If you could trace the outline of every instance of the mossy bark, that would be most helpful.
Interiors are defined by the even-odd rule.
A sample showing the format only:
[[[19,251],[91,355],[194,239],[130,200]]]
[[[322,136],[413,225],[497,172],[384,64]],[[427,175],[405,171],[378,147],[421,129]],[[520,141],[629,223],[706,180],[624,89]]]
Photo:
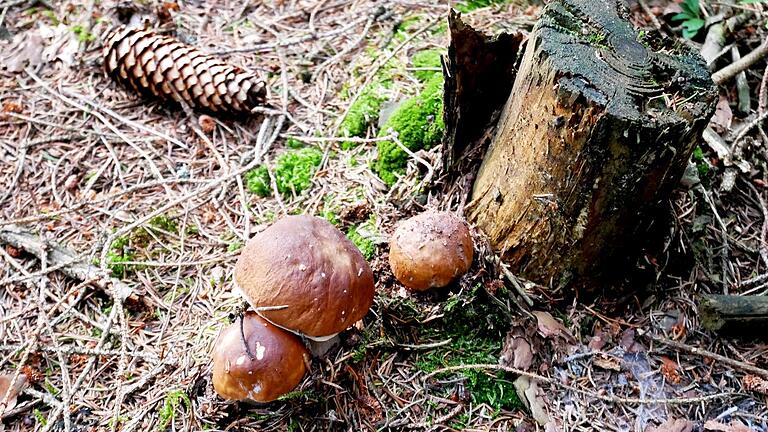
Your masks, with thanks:
[[[477,224],[516,272],[539,283],[594,288],[602,278],[621,271],[617,261],[623,261],[676,187],[692,151],[715,108],[717,90],[701,57],[684,46],[657,36],[647,36],[634,30],[617,3],[582,0],[555,0],[548,5],[530,36],[517,76],[474,184],[467,210],[469,219]]]

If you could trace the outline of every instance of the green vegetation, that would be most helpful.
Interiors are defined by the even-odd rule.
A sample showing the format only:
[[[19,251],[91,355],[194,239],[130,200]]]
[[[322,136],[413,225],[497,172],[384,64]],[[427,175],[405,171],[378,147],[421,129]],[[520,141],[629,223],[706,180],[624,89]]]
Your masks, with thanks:
[[[377,232],[375,226],[375,220],[372,218],[356,226],[351,226],[346,233],[347,236],[357,247],[366,260],[371,260],[375,254],[375,243],[374,238]]]
[[[684,38],[690,39],[694,38],[705,25],[705,20],[702,16],[700,7],[699,0],[684,0],[680,5],[682,11],[671,18],[672,21],[682,22],[682,34]]]
[[[509,2],[509,0],[466,0],[461,2],[456,5],[456,9],[464,13],[477,9],[497,5],[505,4]]]
[[[71,31],[75,34],[78,40],[82,43],[91,42],[96,40],[95,35],[87,31],[83,26],[78,24],[70,27]]]
[[[149,220],[149,225],[155,228],[169,232],[174,233],[178,232],[178,226],[175,220],[164,215],[159,215],[154,217]]]
[[[692,156],[693,161],[696,165],[700,178],[704,179],[710,171],[710,164],[706,161],[703,150],[699,145],[694,150]]]
[[[444,128],[442,115],[443,79],[441,74],[435,74],[426,84],[424,90],[418,95],[403,102],[389,118],[378,134],[385,137],[391,129],[398,133],[399,139],[405,147],[414,152],[423,149],[429,149],[441,140]],[[390,185],[394,184],[398,174],[404,173],[408,158],[408,154],[393,141],[383,141],[378,144],[378,156],[374,164],[374,169],[384,182]]]
[[[127,236],[121,236],[114,240],[107,255],[107,266],[111,271],[113,276],[117,278],[122,278],[127,274],[128,266],[122,263],[135,260],[135,254],[131,248],[129,248],[130,238]]]
[[[417,70],[413,71],[413,75],[421,82],[426,82],[433,78],[437,74],[441,74],[440,67],[441,69],[441,51],[432,49],[434,50],[422,50],[413,55],[411,61],[414,68],[437,68],[437,70]]]
[[[305,145],[303,142],[295,138],[288,138],[286,141],[286,145],[288,148],[295,149],[299,149],[304,147]]]
[[[46,418],[38,408],[34,408],[32,413],[35,419],[39,425],[43,426],[43,427],[47,425],[47,420]]]
[[[340,125],[339,132],[339,136],[344,137],[358,137],[365,136],[369,126],[378,119],[380,110],[383,103],[387,101],[386,90],[392,82],[387,79],[385,80],[375,80],[365,87],[358,98],[351,106],[347,115]],[[357,143],[346,141],[341,143],[341,148],[347,150],[355,147]]]
[[[451,337],[451,344],[420,355],[416,362],[418,368],[427,372],[448,366],[488,363],[497,364],[505,333],[509,324],[505,312],[488,298],[487,294],[479,284],[470,291],[452,294],[445,303],[443,320],[431,322],[420,330],[422,335],[432,340],[442,340]],[[512,383],[502,371],[494,372],[479,370],[467,370],[460,372],[465,378],[465,385],[475,404],[485,403],[497,411],[503,409],[510,410],[519,407],[520,403]],[[504,294],[502,289],[498,294]]]
[[[310,186],[313,174],[322,161],[323,152],[310,146],[300,149],[284,153],[278,157],[273,173],[275,179],[278,192],[285,196],[293,194],[299,194]],[[246,185],[249,191],[263,197],[272,196],[272,191],[269,174],[266,166],[260,166],[245,174]]]
[[[180,403],[183,404],[186,410],[190,410],[192,405],[188,395],[181,389],[170,391],[165,397],[164,402],[158,413],[158,430],[162,431],[166,430],[168,426],[173,420]]]
[[[234,252],[239,250],[243,247],[243,243],[238,241],[234,241],[228,245],[227,250],[229,252]]]

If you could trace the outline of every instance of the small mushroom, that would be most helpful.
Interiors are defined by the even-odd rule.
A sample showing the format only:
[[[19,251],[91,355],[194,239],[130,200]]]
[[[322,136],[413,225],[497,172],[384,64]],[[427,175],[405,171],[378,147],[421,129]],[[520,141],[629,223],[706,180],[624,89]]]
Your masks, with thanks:
[[[300,383],[306,372],[309,354],[300,339],[296,336],[271,324],[250,310],[237,319],[243,322],[235,322],[223,331],[216,342],[213,355],[213,383],[215,391],[223,398],[233,400],[250,400],[258,402],[267,402],[272,401],[291,391]]]
[[[446,286],[469,270],[473,257],[473,242],[468,228],[465,222],[450,212],[428,211],[399,223],[390,240],[389,262],[394,275],[407,288],[419,291]]]
[[[356,246],[342,233],[325,219],[304,215],[283,218],[249,240],[238,259],[235,269],[235,281],[244,298],[260,315],[276,325],[318,341],[328,340],[364,317],[372,305],[374,294],[374,279],[370,267]]]

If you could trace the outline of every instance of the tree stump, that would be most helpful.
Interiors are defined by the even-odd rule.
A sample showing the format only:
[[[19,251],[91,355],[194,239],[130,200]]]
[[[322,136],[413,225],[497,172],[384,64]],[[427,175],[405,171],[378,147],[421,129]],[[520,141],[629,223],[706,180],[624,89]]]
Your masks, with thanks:
[[[607,276],[618,272],[617,260],[625,259],[629,249],[661,209],[676,185],[715,107],[717,90],[700,55],[682,44],[654,35],[634,31],[618,1],[555,0],[547,6],[529,38],[516,79],[473,187],[471,201],[467,206],[468,217],[488,235],[491,243],[518,274],[542,284],[569,285],[588,289]]]

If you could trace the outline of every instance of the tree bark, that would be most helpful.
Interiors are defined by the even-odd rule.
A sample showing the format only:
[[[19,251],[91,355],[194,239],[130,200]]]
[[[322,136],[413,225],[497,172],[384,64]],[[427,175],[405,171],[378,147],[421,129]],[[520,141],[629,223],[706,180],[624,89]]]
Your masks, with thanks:
[[[542,284],[593,288],[607,276],[621,272],[617,262],[622,261],[676,187],[689,158],[715,108],[717,90],[700,55],[683,45],[656,35],[637,34],[616,1],[555,0],[547,6],[529,38],[523,60],[473,187],[471,202],[467,205],[468,217],[488,235],[491,243],[518,274]]]
[[[759,336],[763,338],[768,337],[765,331],[768,327],[768,296],[705,295],[704,295],[699,298],[699,311],[701,315],[701,323],[708,330],[722,334],[742,336]]]

